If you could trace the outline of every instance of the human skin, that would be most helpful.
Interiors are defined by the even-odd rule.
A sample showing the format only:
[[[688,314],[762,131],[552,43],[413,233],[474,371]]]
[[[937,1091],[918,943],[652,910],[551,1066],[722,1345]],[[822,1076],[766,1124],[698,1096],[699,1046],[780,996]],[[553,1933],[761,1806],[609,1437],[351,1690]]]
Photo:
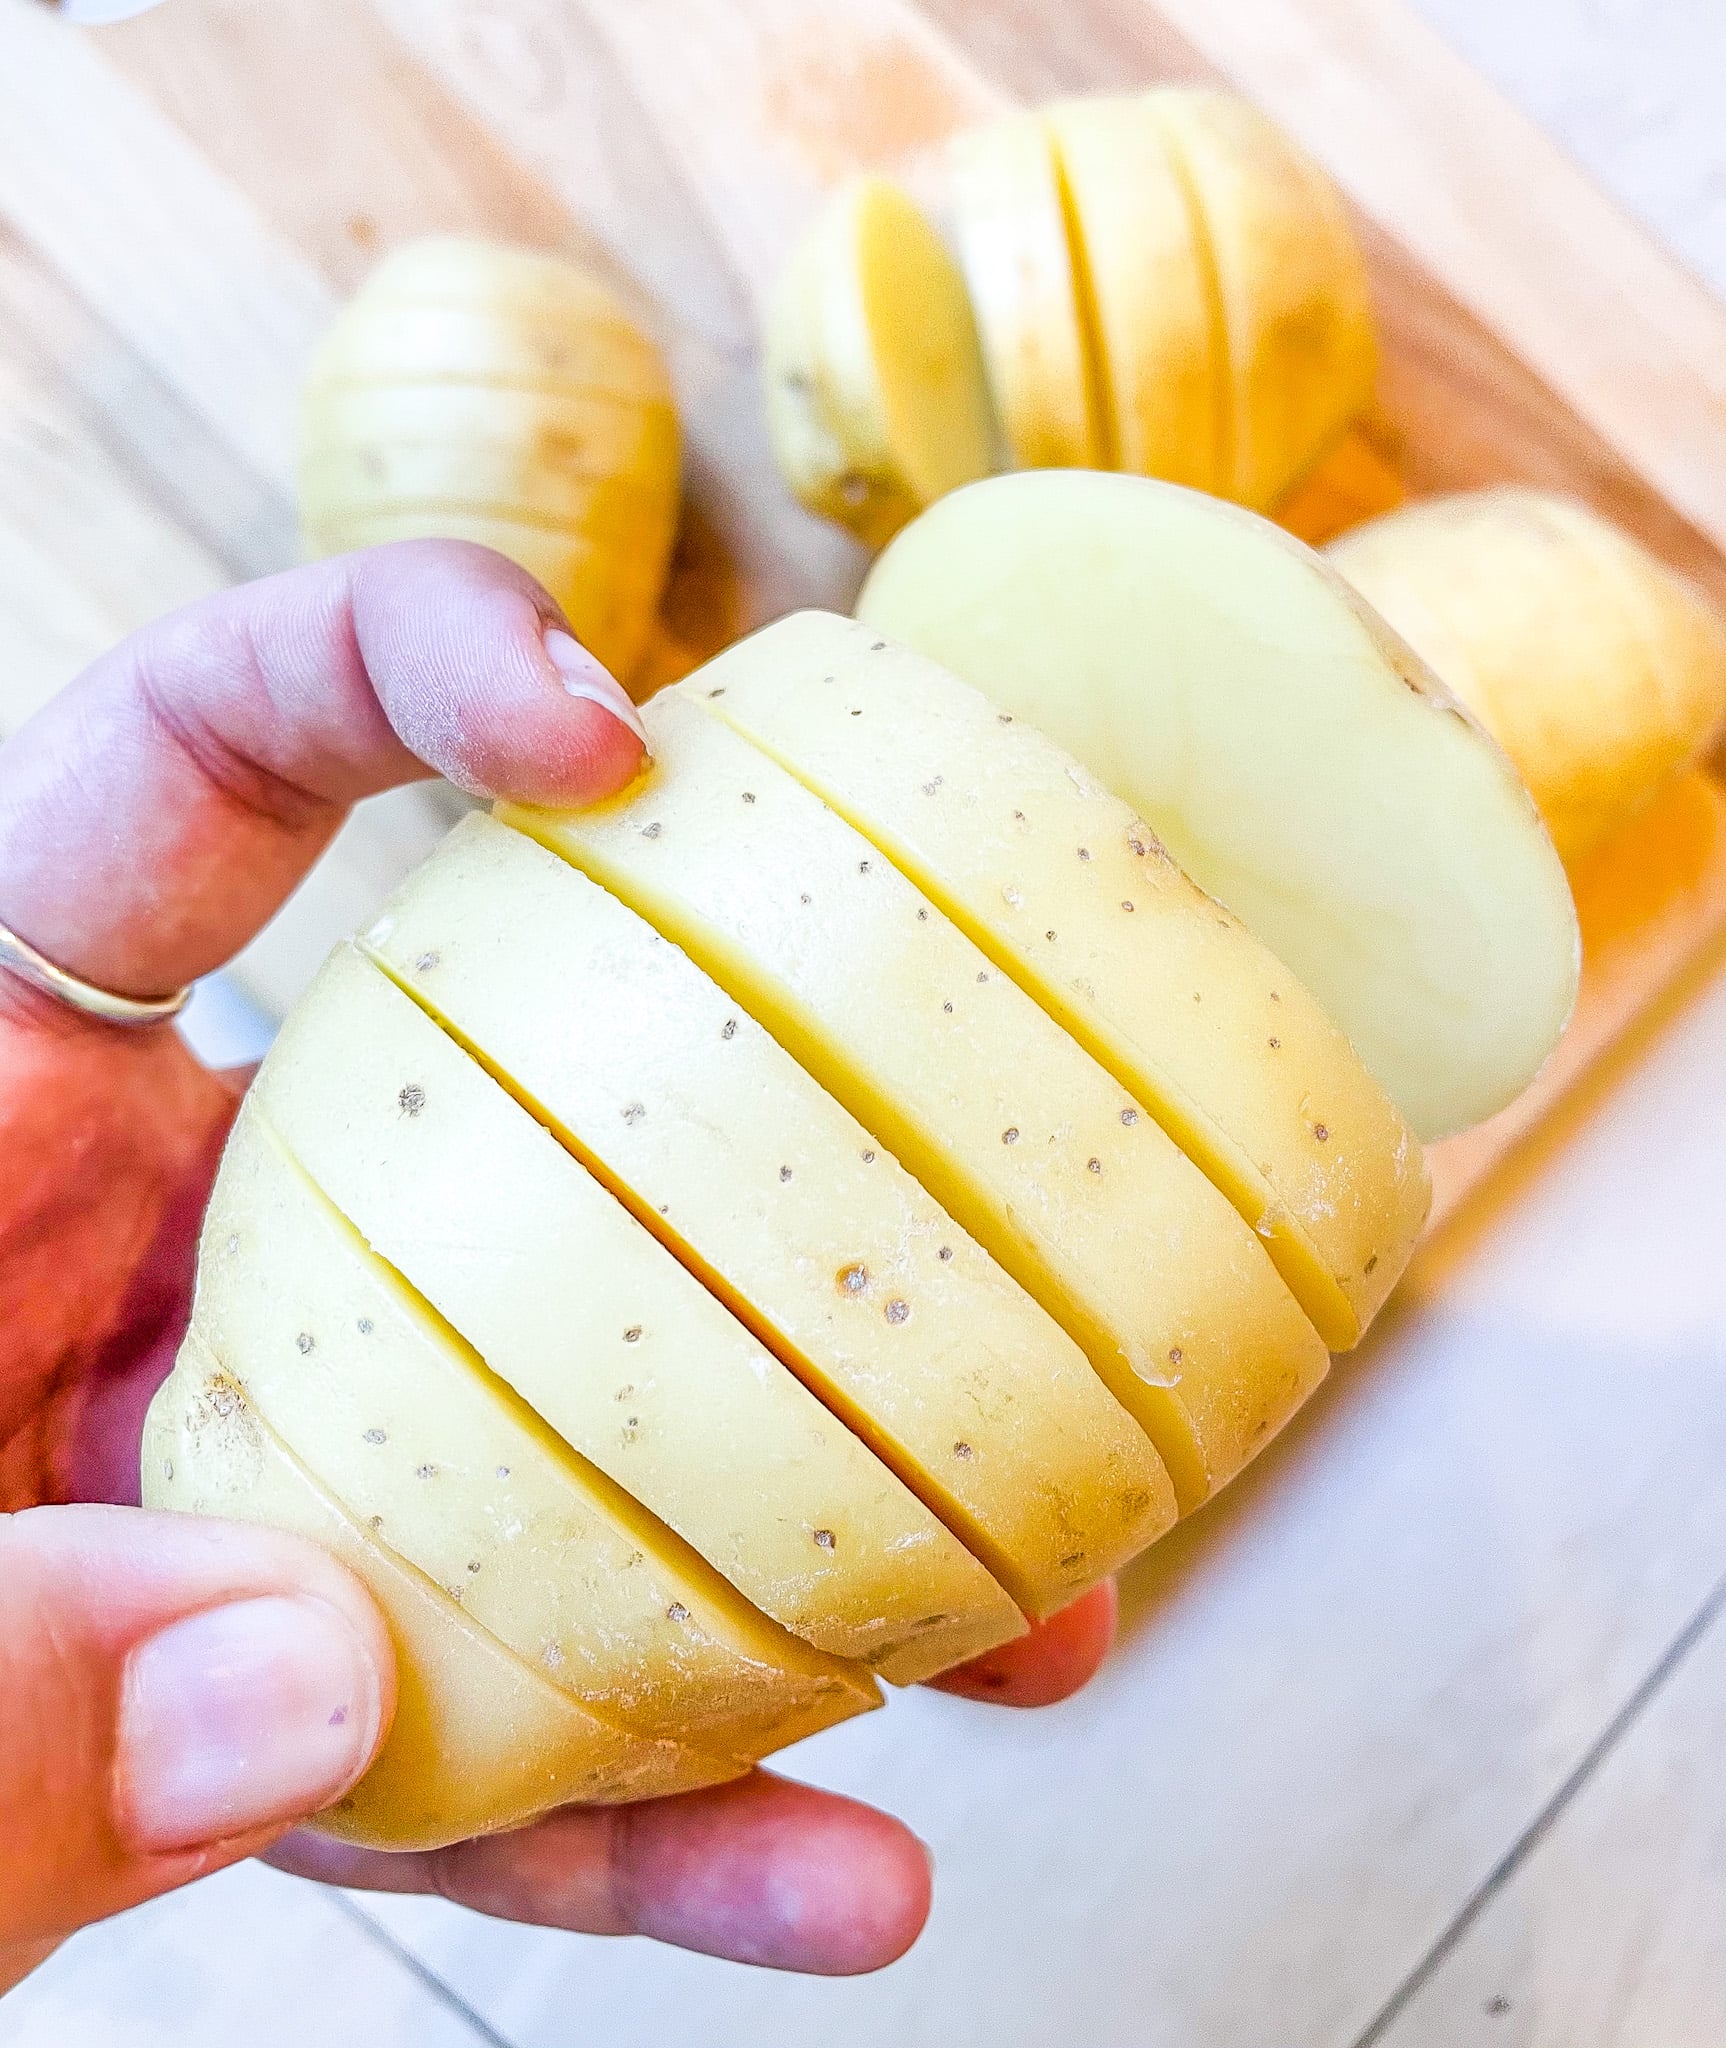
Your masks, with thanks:
[[[145,1406],[172,1362],[188,1313],[197,1229],[239,1086],[199,1065],[170,1026],[130,1032],[85,1018],[0,973],[0,1609],[0,1990],[77,1928],[251,1854],[330,1883],[440,1894],[490,1914],[593,1933],[633,1933],[769,1966],[839,1975],[882,1967],[914,1942],[929,1909],[931,1870],[924,1848],[896,1819],[762,1771],[713,1791],[628,1808],[565,1809],[525,1830],[424,1855],[382,1856],[293,1829],[361,1776],[387,1730],[395,1681],[389,1638],[362,1587],[313,1544],[270,1530],[193,1522],[137,1509],[137,1443]],[[589,801],[623,786],[640,768],[641,740],[625,696],[571,640],[546,593],[504,559],[461,543],[413,542],[290,572],[172,615],[114,649],[0,748],[0,920],[72,973],[122,994],[157,996],[221,965],[269,918],[362,796],[439,771],[471,793],[552,805]],[[1115,1612],[1107,1586],[1020,1641],[940,1681],[944,1690],[1010,1705],[1045,1705],[1082,1685],[1107,1652]]]

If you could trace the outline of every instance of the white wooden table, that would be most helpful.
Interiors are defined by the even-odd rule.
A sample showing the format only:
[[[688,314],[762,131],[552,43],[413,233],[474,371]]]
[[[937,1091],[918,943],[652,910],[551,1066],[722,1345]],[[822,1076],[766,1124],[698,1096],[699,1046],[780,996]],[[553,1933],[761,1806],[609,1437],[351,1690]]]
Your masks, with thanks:
[[[1429,1253],[1397,1318],[1241,1485],[1129,1575],[1123,1648],[1087,1697],[1042,1716],[1009,1717],[922,1695],[812,1743],[793,1760],[809,1776],[895,1807],[935,1846],[941,1873],[935,1921],[909,1960],[877,1979],[836,1984],[773,1977],[650,1949],[509,1929],[424,1901],[346,1900],[249,1867],[80,1937],[0,2008],[0,2045],[147,2048],[465,2048],[465,2044],[845,2048],[1037,2048],[1060,2039],[1095,2048],[1473,2048],[1712,2048],[1726,2036],[1726,1177],[1726,985],[1716,982],[1614,1064],[1474,1227]],[[1726,16],[1717,0],[1417,0],[1422,12],[1726,294]],[[247,1023],[207,1010],[206,1039],[237,1050]]]

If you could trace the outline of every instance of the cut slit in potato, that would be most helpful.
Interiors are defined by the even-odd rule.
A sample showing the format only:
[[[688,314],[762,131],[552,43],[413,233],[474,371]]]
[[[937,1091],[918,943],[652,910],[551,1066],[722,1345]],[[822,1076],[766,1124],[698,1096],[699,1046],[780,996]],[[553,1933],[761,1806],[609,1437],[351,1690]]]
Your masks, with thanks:
[[[831,1655],[867,1660],[960,1615],[928,1603],[922,1556],[941,1557],[945,1533],[903,1486],[573,1157],[400,989],[352,948],[340,948],[288,1024],[254,1086],[261,1110],[305,1168],[375,1249],[562,1439],[699,1553],[747,1601]]]
[[[389,972],[568,1143],[577,1143],[648,1226],[675,1236],[678,1256],[904,1479],[1030,1615],[1045,1616],[1144,1547],[1163,1528],[1154,1455],[1070,1341],[728,994],[615,898],[525,835],[478,815],[466,821],[388,906],[363,941]],[[968,1613],[997,1641],[1014,1632],[1016,1613],[959,1551],[943,1587],[926,1563],[926,1598]],[[953,1662],[952,1628],[925,1645]]]
[[[370,1770],[353,1791],[313,1819],[318,1830],[364,1846],[400,1850],[428,1849],[516,1826],[562,1803],[621,1802],[693,1790],[740,1776],[743,1766],[676,1743],[633,1734],[581,1705],[474,1623],[436,1585],[374,1542],[261,1421],[237,1376],[194,1334],[149,1410],[141,1461],[146,1506],[282,1528],[315,1541],[361,1578],[385,1617],[397,1651],[397,1707],[390,1733]]]
[[[1219,438],[1227,403],[1227,369],[1220,350],[1207,264],[1186,179],[1163,137],[1149,96],[1059,102],[1047,115],[1066,192],[1081,315],[1086,326],[1106,429],[1105,466],[1159,476],[1203,490],[1224,490],[1229,482],[1226,444]]]
[[[1071,1334],[1162,1455],[1184,1510],[1220,1485],[1238,1442],[1229,1408],[1244,1383],[1294,1405],[1326,1368],[1325,1350],[1246,1224],[1125,1091],[862,838],[779,767],[677,692],[646,707],[654,766],[626,797],[589,811],[556,813],[505,805],[500,813],[582,869],[684,949],[916,1175],[930,1195]]]
[[[963,272],[975,312],[994,405],[1014,468],[1097,466],[1107,461],[1095,364],[1087,340],[1068,211],[1052,137],[1041,113],[1016,113],[953,139],[950,155],[955,229]]]
[[[1149,823],[1189,876],[1238,915],[1319,1001],[1423,1140],[1439,1137],[1489,1117],[1528,1084],[1552,1049],[1574,1002],[1578,970],[1577,926],[1561,864],[1511,764],[1440,683],[1317,555],[1237,507],[1146,479],[1072,472],[991,479],[942,501],[901,534],[876,565],[859,601],[859,618],[935,660],[1063,746]]]
[[[746,1762],[868,1706],[875,1696],[866,1675],[765,1623],[714,1571],[603,1474],[575,1455],[373,1252],[297,1164],[250,1103],[242,1114],[207,1223],[194,1329],[244,1386],[257,1413],[380,1542],[428,1575],[481,1626],[587,1706],[644,1735],[672,1737]]]
[[[990,470],[992,430],[973,316],[957,271],[938,235],[908,195],[881,179],[860,179],[833,200],[788,265],[767,323],[764,372],[770,430],[782,470],[803,502],[878,547],[922,506]]]
[[[1426,1212],[1427,1190],[1419,1145],[1337,1030],[1285,968],[1177,869],[1133,812],[1058,747],[929,661],[853,622],[811,612],[783,621],[724,655],[680,687],[782,763],[871,840],[1145,1106],[1253,1225],[1295,1296],[1333,1350],[1353,1345],[1406,1266]]]

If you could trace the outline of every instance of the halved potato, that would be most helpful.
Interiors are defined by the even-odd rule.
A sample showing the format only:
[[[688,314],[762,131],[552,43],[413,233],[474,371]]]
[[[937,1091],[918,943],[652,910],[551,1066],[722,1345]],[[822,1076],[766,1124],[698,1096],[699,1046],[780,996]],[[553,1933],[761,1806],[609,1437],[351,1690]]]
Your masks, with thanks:
[[[1561,863],[1513,766],[1439,681],[1319,556],[1260,518],[1215,500],[1147,479],[1071,472],[990,479],[942,501],[901,534],[877,564],[859,601],[859,617],[936,660],[1059,742],[1145,817],[1191,877],[1243,919],[1317,997],[1422,1138],[1442,1136],[1490,1116],[1525,1087],[1551,1051],[1574,1002],[1580,960],[1576,921]]]
[[[1619,529],[1580,502],[1524,488],[1501,487],[1414,504],[1343,536],[1327,550],[1335,567],[1425,659],[1503,745],[1525,780],[1566,863],[1575,862],[1622,827],[1707,746],[1726,718],[1726,622],[1697,589]]]
[[[939,236],[909,195],[881,178],[859,178],[837,194],[796,251],[779,285],[766,325],[764,370],[770,431],[782,473],[809,508],[849,527],[870,546],[880,546],[921,507],[990,470],[992,429],[975,325],[961,277]]]

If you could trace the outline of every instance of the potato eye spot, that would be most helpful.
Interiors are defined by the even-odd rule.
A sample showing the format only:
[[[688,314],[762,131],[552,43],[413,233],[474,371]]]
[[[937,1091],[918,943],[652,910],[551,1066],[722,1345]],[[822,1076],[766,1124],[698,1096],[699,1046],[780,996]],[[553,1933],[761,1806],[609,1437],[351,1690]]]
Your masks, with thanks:
[[[885,1320],[892,1325],[901,1325],[910,1319],[911,1312],[910,1305],[902,1299],[896,1298],[888,1303],[884,1311]]]
[[[861,1293],[867,1288],[869,1278],[866,1267],[860,1263],[854,1263],[841,1269],[837,1276],[838,1283],[842,1290],[851,1294]]]
[[[407,1117],[416,1117],[422,1112],[426,1102],[426,1096],[424,1088],[418,1084],[410,1083],[403,1086],[398,1093],[397,1101],[400,1111]]]
[[[832,1529],[816,1529],[813,1533],[813,1540],[818,1547],[828,1552],[833,1552],[836,1547],[836,1538]]]

